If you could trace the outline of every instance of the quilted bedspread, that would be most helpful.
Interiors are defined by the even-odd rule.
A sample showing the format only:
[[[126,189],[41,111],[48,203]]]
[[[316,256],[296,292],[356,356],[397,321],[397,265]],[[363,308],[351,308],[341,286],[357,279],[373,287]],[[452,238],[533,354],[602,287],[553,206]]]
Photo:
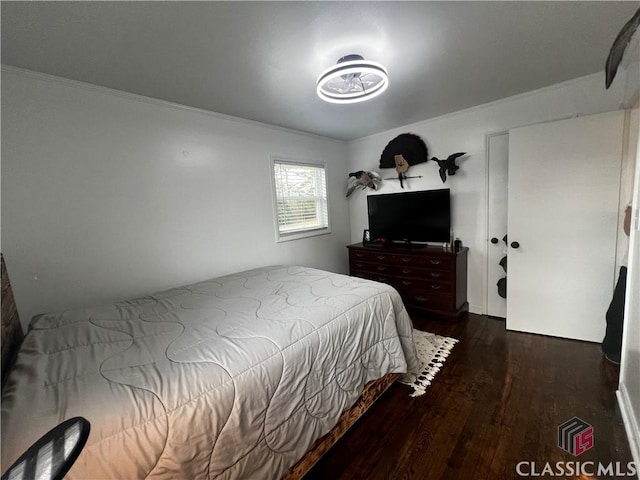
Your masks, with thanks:
[[[365,383],[391,372],[418,372],[411,322],[396,291],[388,285],[309,268],[276,266],[247,271],[116,304],[40,316],[34,318],[2,397],[2,472],[45,432],[68,417],[83,416],[92,423],[88,442],[67,478],[120,479],[279,478],[306,452],[315,440],[333,428],[341,413],[357,400]]]

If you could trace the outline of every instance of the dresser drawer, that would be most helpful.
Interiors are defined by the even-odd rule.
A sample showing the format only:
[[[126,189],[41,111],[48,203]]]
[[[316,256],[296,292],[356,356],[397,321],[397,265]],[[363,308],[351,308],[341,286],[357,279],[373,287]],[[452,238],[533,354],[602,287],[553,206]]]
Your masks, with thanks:
[[[448,294],[452,292],[453,290],[452,284],[445,282],[441,283],[418,279],[397,277],[391,282],[401,293],[406,292],[410,292],[435,293]]]
[[[371,257],[372,257],[373,253],[368,251],[362,250],[350,250],[349,252],[349,256],[350,262],[359,261],[373,261]]]
[[[449,256],[428,256],[406,255],[390,253],[383,251],[378,251],[352,250],[350,253],[350,262],[368,262],[389,265],[397,265],[411,267],[417,267],[441,270],[450,270],[454,260]]]
[[[393,277],[388,275],[383,274],[379,274],[375,272],[354,270],[351,270],[350,275],[353,276],[366,279],[388,284],[395,287],[392,282],[393,282]]]
[[[398,264],[410,266],[419,266],[431,269],[446,270],[450,270],[454,261],[451,257],[439,256],[431,256],[425,255],[421,256],[409,255],[398,255],[396,260]]]
[[[397,261],[397,255],[386,253],[382,251],[378,252],[374,251],[356,250],[352,250],[350,253],[350,262],[369,262],[385,264],[395,264]]]
[[[352,261],[350,264],[350,269],[356,271],[364,271],[381,274],[396,276],[414,277],[417,278],[435,280],[446,280],[446,272],[431,271],[421,268],[409,267],[384,263],[376,263],[360,261]]]
[[[360,270],[378,273],[383,272],[389,273],[394,272],[398,268],[393,265],[389,265],[381,263],[376,263],[361,261],[350,261],[350,269],[355,270]]]
[[[403,299],[407,305],[434,310],[450,310],[454,302],[452,296],[422,291],[420,290],[403,291]]]
[[[468,310],[466,299],[466,278],[467,248],[463,248],[460,252],[452,252],[444,251],[440,248],[430,247],[410,249],[393,246],[382,248],[369,247],[358,244],[349,247],[349,266],[351,275],[357,277],[388,284],[397,290],[406,306],[423,312],[454,320],[460,313]]]
[[[442,281],[447,282],[452,280],[452,274],[451,270],[443,270],[432,268],[428,268],[420,266],[417,267],[412,265],[401,265],[396,267],[396,272],[399,276],[417,278],[435,281]]]

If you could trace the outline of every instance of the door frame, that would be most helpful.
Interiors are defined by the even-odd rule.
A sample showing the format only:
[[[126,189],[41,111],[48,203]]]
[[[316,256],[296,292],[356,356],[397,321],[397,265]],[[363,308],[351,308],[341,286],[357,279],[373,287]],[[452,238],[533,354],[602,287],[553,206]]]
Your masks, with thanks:
[[[482,279],[482,289],[483,307],[482,311],[484,315],[488,315],[489,305],[488,297],[489,293],[489,235],[490,199],[491,195],[490,186],[490,167],[491,163],[490,150],[490,138],[509,134],[509,129],[504,129],[485,134],[485,156],[486,160],[485,171],[485,218],[483,224],[483,244],[484,260],[482,263]]]

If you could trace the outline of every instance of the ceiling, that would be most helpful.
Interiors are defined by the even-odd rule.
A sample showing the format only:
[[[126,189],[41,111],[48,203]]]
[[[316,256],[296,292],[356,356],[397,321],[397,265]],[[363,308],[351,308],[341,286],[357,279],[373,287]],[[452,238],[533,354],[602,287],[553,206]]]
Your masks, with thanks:
[[[342,140],[354,139],[604,70],[607,53],[620,29],[639,7],[637,1],[499,2],[339,2],[244,2],[3,2],[1,6],[2,63],[162,100]],[[318,73],[335,63],[341,56],[354,53],[384,64],[389,71],[390,87],[383,95],[368,102],[349,105],[326,104],[314,93]]]

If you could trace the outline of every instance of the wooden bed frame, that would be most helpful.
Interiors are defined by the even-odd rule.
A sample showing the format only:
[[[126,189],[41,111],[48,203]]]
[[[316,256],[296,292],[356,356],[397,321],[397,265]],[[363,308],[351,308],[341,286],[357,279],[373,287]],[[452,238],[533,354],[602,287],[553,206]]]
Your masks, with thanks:
[[[337,424],[329,433],[317,440],[307,453],[282,477],[286,480],[301,479],[320,459],[348,430],[368,409],[402,374],[390,373],[379,379],[368,383],[365,387],[361,396],[351,408],[343,412]]]
[[[282,477],[287,480],[301,479],[318,461],[348,430],[368,409],[401,375],[392,373],[374,381],[368,383],[365,387],[361,396],[351,408],[343,412],[337,424],[329,433],[317,440],[307,453]],[[1,253],[0,258],[2,273],[1,281],[2,295],[1,307],[2,339],[2,387],[4,387],[6,378],[13,365],[15,357],[23,339],[23,334],[7,270]]]

